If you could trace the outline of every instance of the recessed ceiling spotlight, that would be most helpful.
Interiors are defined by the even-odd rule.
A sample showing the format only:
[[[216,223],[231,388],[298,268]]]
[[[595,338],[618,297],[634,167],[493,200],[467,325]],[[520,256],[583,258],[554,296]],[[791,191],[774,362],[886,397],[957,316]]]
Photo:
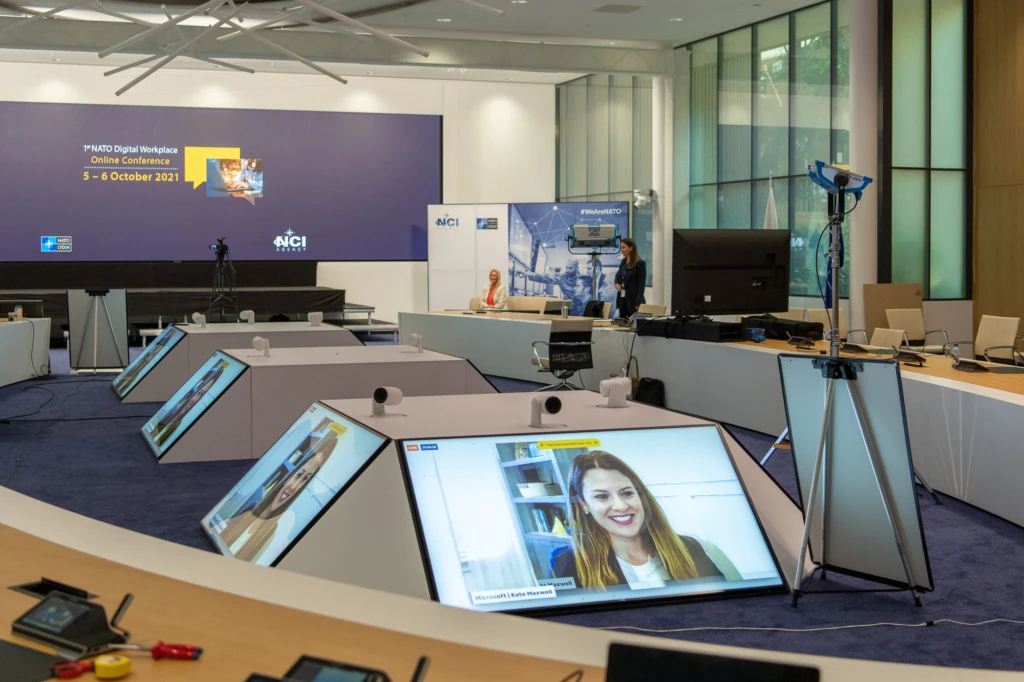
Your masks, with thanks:
[[[613,42],[608,42],[607,45],[615,45],[616,43],[612,41]]]
[[[527,2],[527,0],[511,0],[511,4],[526,4]]]
[[[674,17],[670,19],[670,21],[675,22],[682,22],[684,18],[680,17]]]
[[[508,81],[512,81],[515,79],[511,77],[507,77],[503,80]]]
[[[439,22],[444,23],[448,23],[452,22],[452,18],[447,18],[441,17],[443,18],[437,18],[436,21]]]
[[[371,71],[363,71],[362,74],[366,76],[373,75],[373,72]]]

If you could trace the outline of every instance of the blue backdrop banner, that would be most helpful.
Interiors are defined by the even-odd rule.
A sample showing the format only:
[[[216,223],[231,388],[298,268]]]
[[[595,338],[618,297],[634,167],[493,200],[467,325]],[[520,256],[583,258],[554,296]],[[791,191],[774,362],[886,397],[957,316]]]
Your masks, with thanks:
[[[571,315],[582,315],[587,302],[592,299],[592,284],[595,277],[598,285],[598,299],[614,304],[616,296],[614,278],[621,256],[616,249],[600,249],[595,267],[591,249],[570,249],[568,238],[573,225],[615,225],[621,238],[629,236],[629,202],[592,202],[588,203],[533,203],[509,205],[509,266],[508,281],[509,295],[554,297],[572,300]]]

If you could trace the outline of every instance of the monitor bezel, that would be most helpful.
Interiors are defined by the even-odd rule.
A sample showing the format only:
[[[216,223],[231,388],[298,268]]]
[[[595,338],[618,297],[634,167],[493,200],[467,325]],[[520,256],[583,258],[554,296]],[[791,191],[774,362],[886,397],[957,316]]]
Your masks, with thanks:
[[[141,375],[137,379],[127,391],[122,396],[114,386],[120,374],[112,380],[111,387],[122,402],[148,375],[157,365],[152,365]],[[173,342],[167,350],[164,357],[168,354],[186,337],[188,333],[181,329],[175,324],[169,324],[162,333],[167,333],[167,330],[174,329],[180,334]],[[133,363],[143,356],[144,352],[139,354],[134,361],[130,362],[128,367],[124,368],[123,373],[128,371]],[[159,337],[159,334],[150,344],[150,348],[154,344]]]
[[[207,410],[212,409],[218,400],[229,391],[232,386],[252,367],[237,357],[228,355],[221,350],[217,350],[210,357],[219,356],[230,361],[239,363],[243,366],[243,370],[228,383],[199,416],[189,424],[162,453],[144,431],[145,423],[140,430],[140,434],[149,447],[158,462],[185,436]],[[204,362],[197,371],[190,375],[189,380],[197,374],[207,362]],[[165,406],[171,400],[169,399],[164,402]],[[145,422],[148,424],[150,420]],[[155,414],[150,419],[156,416]]]
[[[642,431],[666,429],[714,428],[717,433],[757,524],[781,582],[778,586],[751,587],[712,593],[698,593],[592,602],[492,611],[480,611],[470,608],[465,609],[480,613],[503,613],[533,616],[544,616],[670,604],[789,593],[789,584],[765,529],[762,519],[751,499],[748,488],[739,472],[720,423],[710,421],[705,423],[678,425],[628,427],[608,429],[587,429],[546,430],[542,433],[525,433],[521,431],[506,433],[495,433],[461,436],[404,438],[395,440],[398,456],[431,600],[440,603],[429,553],[425,539],[407,460],[406,442],[429,440],[461,440],[477,438],[501,438],[519,436],[557,435],[575,433],[607,433],[625,431]]]
[[[338,491],[287,545],[279,554],[269,566],[276,567],[301,540],[309,530],[316,524],[359,478],[393,442],[391,438],[355,419],[329,406],[321,399],[310,403],[310,407],[317,405],[383,439],[381,444]],[[206,526],[205,520],[216,506],[200,519],[200,526],[211,545],[218,554],[228,558],[235,559],[234,555],[224,553]],[[247,475],[258,466],[261,460],[283,440],[297,420],[301,418],[301,413],[291,423],[288,428],[261,456],[245,474]],[[218,501],[218,505],[232,492],[233,488]],[[308,406],[302,414],[309,410]]]

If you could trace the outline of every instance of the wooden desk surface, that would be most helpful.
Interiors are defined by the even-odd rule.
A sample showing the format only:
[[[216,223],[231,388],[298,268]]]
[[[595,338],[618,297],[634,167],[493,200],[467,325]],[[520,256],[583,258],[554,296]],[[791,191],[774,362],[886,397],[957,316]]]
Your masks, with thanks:
[[[996,374],[988,372],[966,372],[953,369],[951,359],[941,355],[928,355],[924,367],[918,367],[901,363],[900,369],[902,373],[918,375],[963,383],[984,388],[1002,391],[1024,396],[1024,373],[1014,374]],[[782,340],[767,340],[760,344],[748,341],[741,344],[752,347],[761,347],[783,352],[800,353],[795,347]],[[864,353],[843,353],[843,357],[859,357],[863,358],[888,359],[889,356]],[[815,344],[816,349],[828,351],[829,343],[822,341]]]
[[[547,314],[529,313],[509,311],[505,312],[492,312],[480,313],[473,311],[431,311],[431,314],[450,315],[462,316],[473,319],[496,319],[532,321],[550,321],[563,319],[560,314]],[[592,319],[595,327],[613,327],[611,320],[600,318],[590,318],[575,316],[571,316],[567,319],[577,320]]]
[[[46,577],[91,590],[111,615],[126,591],[136,596],[122,623],[132,634],[132,641],[152,645],[158,640],[204,647],[200,661],[154,661],[141,653],[132,653],[134,678],[155,682],[189,680],[220,682],[243,682],[252,671],[281,676],[301,654],[309,654],[387,671],[394,682],[410,679],[420,654],[431,657],[429,681],[477,682],[485,670],[487,680],[508,681],[536,680],[558,682],[579,667],[566,663],[443,642],[316,615],[181,582],[81,553],[0,524],[0,547],[4,547],[0,570],[0,585],[7,586]],[[30,597],[4,590],[0,605],[0,624],[10,623],[37,602]],[[3,638],[44,651],[49,650],[10,634],[4,625]],[[585,667],[585,680],[603,680],[603,670]]]

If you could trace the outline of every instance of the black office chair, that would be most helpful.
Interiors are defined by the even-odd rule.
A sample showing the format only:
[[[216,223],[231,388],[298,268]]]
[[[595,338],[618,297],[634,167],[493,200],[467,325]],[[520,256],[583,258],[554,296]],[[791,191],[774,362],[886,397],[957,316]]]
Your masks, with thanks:
[[[532,347],[534,356],[530,362],[540,367],[540,372],[547,372],[559,379],[559,383],[553,386],[544,386],[536,391],[571,390],[581,389],[567,382],[579,370],[593,368],[592,339],[593,319],[567,319],[551,321],[549,340],[533,342]],[[548,346],[548,356],[541,356],[537,349],[538,344]]]
[[[583,317],[603,319],[605,316],[605,302],[598,300],[591,300],[586,305],[583,313]]]

